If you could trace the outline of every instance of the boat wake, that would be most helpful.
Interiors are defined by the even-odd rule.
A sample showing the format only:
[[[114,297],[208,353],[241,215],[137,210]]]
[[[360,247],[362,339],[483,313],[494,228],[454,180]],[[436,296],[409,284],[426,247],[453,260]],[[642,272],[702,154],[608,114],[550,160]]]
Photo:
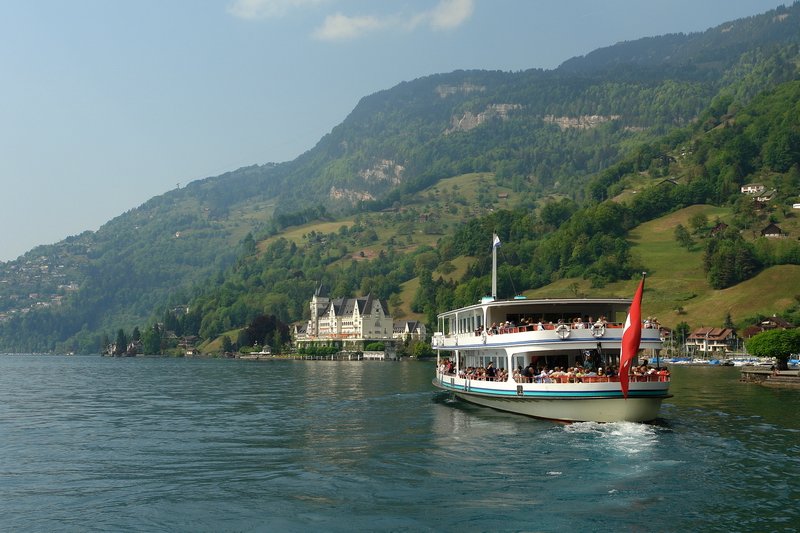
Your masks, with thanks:
[[[581,435],[593,440],[601,440],[604,446],[614,449],[620,453],[633,456],[653,449],[658,443],[658,428],[647,424],[628,422],[599,423],[594,422],[580,422],[564,425],[564,431],[573,435]]]

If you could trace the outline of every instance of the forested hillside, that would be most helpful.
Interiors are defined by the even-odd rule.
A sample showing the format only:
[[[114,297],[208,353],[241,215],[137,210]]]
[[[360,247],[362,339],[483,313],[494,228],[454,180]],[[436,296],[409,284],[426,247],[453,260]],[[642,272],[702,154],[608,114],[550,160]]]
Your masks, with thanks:
[[[721,220],[693,216],[683,239],[675,227],[675,242],[681,247],[704,252],[695,260],[705,275],[705,292],[732,287],[776,265],[800,265],[800,225],[791,207],[800,197],[800,83],[794,80],[764,92],[748,105],[733,113],[731,99],[716,103],[695,124],[643,146],[586,185],[591,194],[609,198],[580,204],[569,198],[545,200],[538,208],[501,209],[458,225],[450,235],[437,236],[434,247],[424,235],[428,221],[422,222],[402,240],[383,230],[385,214],[360,215],[356,221],[324,234],[311,229],[299,236],[268,239],[263,253],[255,249],[215,285],[206,286],[190,304],[198,315],[189,333],[211,340],[264,313],[288,322],[308,317],[305,304],[319,283],[332,288],[332,294],[347,296],[370,293],[392,301],[396,310],[404,307],[397,297],[403,284],[413,279],[419,283],[408,308],[433,326],[437,311],[478,301],[490,291],[490,234],[499,233],[503,252],[498,274],[498,294],[506,298],[565,279],[586,280],[590,291],[597,291],[612,283],[633,278],[658,262],[647,255],[636,255],[629,232],[640,225],[693,205],[725,205],[725,230],[713,232]],[[415,213],[442,210],[436,194],[419,194],[407,207]],[[771,192],[771,199],[761,205],[739,188],[756,178]],[[757,230],[773,221],[780,222],[790,238],[780,239],[762,238]],[[658,306],[679,311],[686,302],[686,294],[666,292]],[[449,275],[453,263],[465,257],[471,258],[466,271],[456,283]],[[800,318],[800,291],[790,306],[761,312],[787,312]],[[777,302],[785,295],[787,288],[778,284],[761,288]],[[378,255],[372,260],[357,260],[358,253],[365,250]],[[577,282],[574,289],[562,289],[560,296],[577,295]],[[679,312],[664,323],[674,327],[681,317]],[[458,190],[448,189],[451,198],[458,198]]]
[[[349,116],[313,148],[292,162],[254,166],[195,182],[154,199],[91,232],[31,252],[0,269],[0,350],[96,350],[101,338],[121,328],[132,329],[177,306],[190,306],[176,328],[208,338],[243,326],[267,312],[287,321],[298,320],[315,284],[323,280],[343,295],[371,292],[397,301],[403,284],[416,278],[420,287],[410,310],[431,317],[436,311],[484,292],[486,264],[476,260],[459,282],[447,275],[448,263],[465,255],[477,255],[487,232],[500,231],[512,260],[504,267],[516,293],[567,276],[585,276],[596,285],[624,277],[643,266],[644,258],[631,258],[625,234],[638,223],[692,202],[733,203],[737,186],[746,180],[769,179],[788,197],[794,174],[796,123],[789,104],[793,85],[781,85],[797,78],[800,4],[726,24],[699,34],[654,37],[599,50],[552,71],[533,70],[515,73],[476,71],[439,74],[411,81],[363,98]],[[776,261],[753,242],[753,262],[733,275],[719,274],[714,284],[729,284]],[[319,232],[312,226],[297,239],[279,238],[290,227],[315,221],[330,222],[341,218],[337,231]],[[443,180],[464,175],[481,176],[463,188],[439,188]],[[632,201],[605,202],[633,188],[642,189]],[[787,126],[779,132],[772,127],[772,119]],[[674,187],[655,186],[666,177]]]

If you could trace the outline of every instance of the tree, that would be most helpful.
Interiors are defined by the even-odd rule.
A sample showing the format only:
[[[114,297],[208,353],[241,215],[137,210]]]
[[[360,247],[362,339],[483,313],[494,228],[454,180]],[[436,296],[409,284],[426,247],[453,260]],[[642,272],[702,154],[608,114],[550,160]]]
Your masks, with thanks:
[[[432,349],[428,343],[423,341],[413,341],[410,347],[410,352],[413,357],[418,359],[431,357],[435,354]]]
[[[114,355],[122,355],[126,353],[127,349],[127,339],[123,329],[119,329],[117,333],[115,346],[114,351]]]
[[[240,349],[246,346],[250,346],[251,341],[249,337],[246,329],[242,329],[238,331],[237,340],[237,344]]]
[[[153,327],[146,330],[142,337],[142,345],[143,353],[147,355],[161,354],[161,332],[157,323]]]
[[[730,312],[729,311],[726,313],[725,320],[723,326],[725,328],[731,329],[735,329],[735,326]]]
[[[674,335],[674,340],[680,342],[682,346],[690,333],[690,327],[688,323],[682,320],[675,328]]]
[[[240,242],[243,252],[247,255],[252,255],[256,250],[256,243],[252,233],[248,232],[246,236],[242,239],[241,244]]]
[[[276,328],[273,334],[272,345],[272,352],[273,354],[277,353],[281,353],[283,349],[283,340],[280,329]]]
[[[691,249],[694,244],[694,240],[693,240],[689,231],[682,224],[678,224],[675,228],[674,233],[675,239],[679,245],[689,250]]]
[[[748,352],[757,357],[774,357],[777,361],[779,369],[784,370],[788,369],[788,361],[790,354],[800,352],[800,329],[791,329],[787,330],[777,329],[762,332],[745,341],[745,346]]]
[[[693,231],[696,235],[706,228],[708,224],[708,220],[707,216],[703,213],[696,213],[690,217],[689,223]]]
[[[233,351],[233,343],[231,339],[228,335],[223,335],[222,339],[221,340],[221,348],[224,354],[225,353],[229,353]]]

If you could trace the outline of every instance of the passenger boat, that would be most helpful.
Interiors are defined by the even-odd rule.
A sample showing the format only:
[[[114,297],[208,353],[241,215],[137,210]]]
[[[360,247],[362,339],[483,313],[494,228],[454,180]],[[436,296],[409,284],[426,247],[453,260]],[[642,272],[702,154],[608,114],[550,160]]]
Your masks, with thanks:
[[[496,299],[496,250],[500,241],[494,236],[492,296],[483,298],[479,303],[440,314],[431,346],[437,351],[437,365],[434,386],[453,393],[456,397],[478,405],[539,418],[573,422],[580,421],[614,422],[619,421],[645,422],[657,419],[662,401],[669,396],[670,377],[665,371],[630,375],[630,369],[640,350],[659,350],[662,345],[659,329],[641,328],[640,307],[644,276],[633,299],[603,298],[528,299],[519,296],[509,300]],[[591,367],[591,371],[542,374],[541,369],[553,370],[557,367],[565,369]],[[539,377],[525,377],[525,369],[531,367]],[[618,375],[608,376],[609,368],[620,368]]]

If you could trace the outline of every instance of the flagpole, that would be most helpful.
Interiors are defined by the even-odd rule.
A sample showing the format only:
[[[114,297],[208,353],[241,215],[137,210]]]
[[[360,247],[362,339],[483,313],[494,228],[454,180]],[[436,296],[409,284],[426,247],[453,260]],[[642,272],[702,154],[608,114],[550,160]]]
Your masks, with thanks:
[[[492,243],[492,290],[491,295],[494,301],[497,299],[497,244],[498,236],[495,234],[493,234]]]

